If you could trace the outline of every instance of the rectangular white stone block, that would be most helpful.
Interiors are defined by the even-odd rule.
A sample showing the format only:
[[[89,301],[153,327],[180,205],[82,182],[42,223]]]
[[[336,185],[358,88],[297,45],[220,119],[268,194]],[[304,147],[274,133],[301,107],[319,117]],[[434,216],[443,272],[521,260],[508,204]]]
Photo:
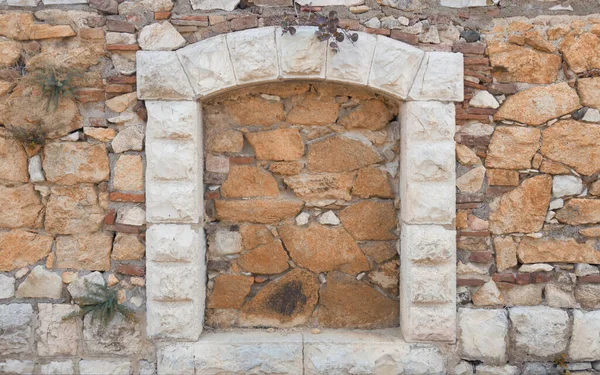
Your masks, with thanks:
[[[200,181],[189,182],[179,181],[158,181],[151,179],[146,179],[146,221],[149,223],[179,223],[196,224],[201,222],[203,207],[203,194]]]
[[[401,218],[403,223],[412,224],[452,224],[455,218],[456,200],[456,189],[451,180],[443,182],[434,182],[430,183],[422,182],[411,182],[401,185]]]
[[[203,294],[205,289],[204,264],[197,263],[163,263],[147,262],[146,271],[147,298],[152,300],[164,302],[185,301],[192,301],[199,298]]]
[[[427,100],[444,101],[454,101],[459,102],[464,100],[464,64],[463,55],[459,53],[437,52],[426,53],[409,94],[409,99],[417,101]]]
[[[455,108],[453,103],[429,102],[407,102],[402,104],[399,117],[401,123],[402,143],[404,147],[411,144],[415,141],[423,141],[427,142],[438,141],[453,141],[455,130]]]
[[[327,43],[318,40],[315,35],[316,27],[297,27],[295,35],[287,33],[282,35],[281,27],[276,29],[276,39],[279,58],[281,77],[288,78],[324,79],[326,69]]]
[[[410,144],[404,143],[401,149],[401,159],[404,163],[404,168],[401,174],[408,184],[412,182],[443,182],[455,179],[455,143],[451,141],[437,142],[427,142],[415,141]]]
[[[379,89],[401,99],[406,99],[412,86],[425,53],[417,48],[384,36],[377,36],[377,42],[374,54],[373,61],[369,75],[369,86],[375,88]]]
[[[506,363],[506,337],[508,333],[508,321],[507,312],[502,309],[486,309],[460,308],[458,314],[458,323],[460,331],[459,343],[461,358],[472,360],[481,361],[489,365],[501,365]]]
[[[455,263],[456,251],[456,231],[447,229],[442,226],[436,225],[409,225],[403,224],[401,230],[401,263],[410,262],[417,264],[428,264]]]
[[[339,52],[333,52],[331,48],[327,48],[327,79],[333,81],[337,81],[363,85],[367,85],[377,38],[374,35],[358,32],[359,37],[357,41],[353,43],[347,39],[339,44]]]
[[[413,342],[456,342],[456,309],[455,304],[414,306],[414,305],[404,303],[401,297],[401,306],[400,308],[402,320],[401,327],[403,335],[406,341]]]
[[[406,285],[403,289],[407,295],[406,297],[413,303],[422,304],[441,304],[455,301],[455,286],[456,280],[454,264],[444,264],[446,265],[428,266],[419,266],[413,265],[406,268],[405,272],[407,276],[404,280]]]
[[[194,142],[200,147],[202,146],[201,139],[202,126],[201,123],[201,106],[198,102],[192,101],[146,101],[145,103],[148,114],[146,139],[155,139],[188,140]]]
[[[173,344],[159,345],[157,349],[157,364],[158,374],[163,375],[194,375],[194,344],[180,343]]]
[[[39,0],[7,0],[7,4],[10,6],[14,6],[31,7],[36,7],[39,2]],[[2,2],[0,2],[0,5],[2,5]],[[84,2],[87,3],[87,1]]]
[[[176,52],[189,79],[196,96],[203,96],[236,85],[236,80],[228,49],[225,35],[219,35],[214,37],[206,39],[181,49]]]
[[[80,375],[97,375],[101,374],[122,375],[131,375],[132,369],[131,362],[126,360],[80,360],[79,365]]]
[[[198,262],[203,260],[206,249],[204,230],[200,229],[195,229],[188,225],[162,224],[156,224],[149,227],[146,232],[146,256],[148,261],[162,263],[181,263]]]
[[[245,84],[255,82],[265,82],[275,80],[279,77],[279,67],[275,37],[275,27],[265,27],[263,28],[251,29],[238,32],[230,33],[226,35],[229,52],[237,80],[238,84]]]
[[[193,90],[177,56],[176,52],[170,51],[138,51],[136,54],[137,82],[137,90],[138,98],[144,100],[178,100],[193,99],[195,95]]]
[[[161,302],[148,299],[147,304],[147,335],[152,339],[167,339],[176,340],[196,341],[202,332],[204,313],[204,303],[197,299],[192,301],[176,302]],[[181,374],[185,372],[160,372],[161,362],[159,358],[159,374]],[[163,362],[163,366],[167,367]]]
[[[569,346],[569,359],[579,361],[593,361],[600,360],[600,310],[591,311],[585,312],[586,311],[575,310],[573,313],[573,331]]]
[[[146,139],[146,180],[181,181],[190,181],[195,182],[200,180],[201,159],[202,155],[198,151],[198,146],[197,142],[183,141],[164,140]]]

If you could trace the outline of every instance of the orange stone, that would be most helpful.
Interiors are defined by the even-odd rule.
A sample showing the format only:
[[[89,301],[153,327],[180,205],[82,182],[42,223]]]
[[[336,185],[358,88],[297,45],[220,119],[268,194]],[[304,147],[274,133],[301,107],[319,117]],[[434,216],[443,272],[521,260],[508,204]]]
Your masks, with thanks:
[[[221,187],[221,195],[226,198],[270,197],[275,197],[279,196],[279,191],[277,182],[271,174],[265,171],[261,167],[242,165],[232,165],[227,178]]]
[[[579,243],[573,238],[564,238],[560,239],[548,238],[543,238],[537,239],[529,237],[524,237],[521,241],[518,248],[518,254],[519,260],[523,263],[546,263],[551,262],[600,264],[600,253],[594,249],[595,241],[587,241],[584,243]]]
[[[264,245],[273,241],[273,235],[269,229],[265,225],[251,224],[241,224],[240,227],[240,233],[242,237],[242,242],[244,249],[248,250],[253,249],[260,245]]]
[[[573,225],[594,224],[600,222],[600,200],[594,199],[581,199],[575,198],[567,201],[562,209],[558,210],[556,214],[556,219],[563,223]]]
[[[7,272],[30,265],[34,264],[44,258],[50,253],[53,242],[52,237],[22,230],[13,230],[8,232],[0,232],[0,271]]]
[[[542,140],[541,153],[546,157],[553,160],[567,165],[573,168],[579,173],[587,176],[592,175],[600,171],[600,136],[600,125],[597,125],[571,120],[560,121],[545,129],[542,133]]]
[[[254,200],[216,200],[215,202],[217,219],[230,222],[245,222],[265,224],[270,224],[277,223],[286,218],[290,218],[296,216],[302,209],[304,202],[297,200],[286,200],[280,199],[276,200],[262,199]]]
[[[250,292],[253,281],[253,277],[249,276],[222,274],[215,278],[213,289],[208,299],[207,308],[213,308],[236,309],[241,307],[246,297]]]
[[[241,255],[238,261],[239,266],[246,271],[256,274],[278,274],[288,269],[289,267],[287,254],[283,248],[280,241],[273,241],[271,243],[259,246]]]
[[[224,104],[226,110],[237,124],[244,126],[270,126],[275,125],[284,120],[285,116],[282,102],[274,100],[267,100],[260,97],[250,97],[245,99],[226,101]]]
[[[393,202],[362,201],[346,208],[340,212],[339,217],[343,225],[350,234],[357,240],[392,240],[398,237],[392,232],[396,229],[397,219],[397,214]]]
[[[360,129],[379,130],[385,128],[392,118],[392,114],[386,106],[384,102],[380,100],[367,100],[340,118],[338,123],[349,129]]]
[[[355,170],[373,164],[381,162],[383,159],[375,149],[371,146],[366,145],[359,141],[341,136],[334,136],[319,142],[314,143],[309,146],[308,157],[308,169],[312,171],[321,172],[343,172]]]
[[[252,132],[246,133],[246,138],[253,149],[254,149],[257,160],[295,161],[300,159],[304,154],[304,144],[297,128],[287,128],[285,129],[279,129],[271,131],[257,132]]]
[[[376,197],[383,198],[394,198],[394,194],[388,177],[388,173],[372,166],[367,168],[360,169],[358,173],[352,189],[352,194],[364,198]]]
[[[519,182],[519,174],[516,170],[496,169],[487,169],[488,184],[491,186],[518,186]]]
[[[292,108],[289,112],[286,119],[287,122],[297,125],[327,125],[335,123],[338,117],[339,105],[333,98],[321,98],[314,95],[305,96],[294,98],[292,104]]]

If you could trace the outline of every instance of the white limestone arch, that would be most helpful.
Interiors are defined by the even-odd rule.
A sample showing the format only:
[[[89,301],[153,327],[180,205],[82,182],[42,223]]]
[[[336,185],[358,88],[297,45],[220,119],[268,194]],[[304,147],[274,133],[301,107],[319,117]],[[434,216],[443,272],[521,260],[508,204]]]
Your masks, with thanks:
[[[202,226],[203,200],[201,99],[210,95],[248,85],[286,80],[323,80],[367,87],[403,102],[399,116],[401,124],[401,254],[400,309],[402,334],[407,342],[454,342],[456,338],[455,277],[455,167],[454,140],[455,121],[454,102],[463,101],[463,58],[461,54],[425,51],[386,37],[360,33],[357,43],[343,42],[338,53],[333,53],[324,42],[319,42],[314,36],[314,27],[300,27],[294,36],[282,34],[280,28],[266,27],[216,36],[173,51],[137,51],[137,90],[139,99],[145,100],[148,113],[146,139],[147,269],[147,334],[156,340],[177,341],[197,341],[202,331],[205,302],[205,241]]]

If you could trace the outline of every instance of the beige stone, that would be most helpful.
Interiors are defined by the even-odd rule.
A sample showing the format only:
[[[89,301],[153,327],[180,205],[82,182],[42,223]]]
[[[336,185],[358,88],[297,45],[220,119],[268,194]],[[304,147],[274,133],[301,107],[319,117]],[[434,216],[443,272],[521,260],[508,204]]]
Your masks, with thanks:
[[[7,132],[3,130],[0,134],[0,181],[5,181],[11,183],[28,182],[29,178],[28,173],[28,162],[27,155],[22,145]]]
[[[516,170],[494,169],[487,169],[488,184],[491,186],[518,186],[519,182],[519,174]]]
[[[514,241],[512,237],[508,236],[504,237],[496,236],[493,240],[496,257],[496,266],[499,273],[507,269],[517,266],[517,246]]]
[[[482,286],[473,294],[472,299],[474,305],[480,307],[500,307],[504,305],[504,299],[501,293],[496,284],[492,279]]]
[[[286,218],[290,218],[296,216],[301,210],[304,204],[301,200],[276,200],[258,199],[256,200],[215,200],[217,218],[222,221],[239,222],[246,222],[266,224],[276,223]]]
[[[283,110],[283,103],[275,100],[269,100],[258,97],[251,97],[241,100],[233,100],[225,102],[225,109],[232,117],[235,122],[242,126],[272,126],[282,122],[285,118],[285,114]]]
[[[576,73],[582,73],[589,70],[596,69],[600,69],[600,40],[599,36],[586,32],[579,35],[575,31],[566,36],[560,45],[560,50],[563,55],[565,60],[571,69]]]
[[[113,189],[121,191],[140,191],[144,190],[144,167],[141,155],[120,155],[119,158],[115,164],[113,171]]]
[[[79,307],[67,304],[51,304],[42,303],[38,304],[39,311],[38,316],[39,322],[36,331],[37,354],[41,356],[58,356],[62,355],[69,356],[73,356],[77,354],[78,344],[78,319],[64,319],[66,316],[79,311]]]
[[[360,129],[379,130],[385,128],[393,117],[392,114],[383,101],[374,99],[365,101],[350,111],[339,119],[338,123],[349,129]]]
[[[314,95],[306,95],[297,98],[292,104],[293,105],[292,109],[288,112],[286,119],[287,122],[297,125],[326,125],[335,123],[338,117],[339,108],[339,104],[335,102],[333,98],[321,98]]]
[[[18,12],[13,12],[0,15],[0,36],[5,36],[11,39],[20,40],[45,39],[52,38],[63,38],[77,35],[69,25],[59,25],[55,26],[41,23],[34,23],[34,18],[32,13]]]
[[[553,160],[567,165],[573,168],[579,173],[585,175],[592,175],[600,171],[600,148],[597,147],[600,142],[600,125],[596,125],[570,120],[564,121],[560,121],[549,127],[542,132],[542,142],[541,151],[543,155]]]
[[[212,152],[219,153],[223,153],[227,152],[236,153],[241,152],[243,148],[243,136],[241,132],[234,130],[228,129],[224,129],[216,132],[207,132],[205,139],[207,151]]]
[[[287,176],[295,175],[301,173],[304,166],[302,162],[273,162],[269,167],[269,169],[272,173]]]
[[[553,262],[572,263],[579,263],[600,264],[600,253],[594,249],[594,241],[588,241],[584,243],[579,243],[573,238],[565,238],[561,239],[549,238],[538,238],[524,237],[521,241],[518,248],[518,256],[520,261],[524,263],[549,263]]]
[[[556,162],[549,159],[544,159],[539,167],[541,172],[550,174],[555,175],[569,174],[571,173],[570,169],[562,164]]]
[[[578,80],[577,85],[578,90],[583,106],[595,108],[600,110],[600,77],[595,77],[593,78],[582,78]]]
[[[600,196],[600,181],[594,181],[590,186],[588,191],[590,195],[599,196]]]
[[[30,265],[34,264],[43,259],[50,253],[53,242],[52,237],[22,230],[13,230],[8,232],[0,232],[0,271],[7,272]]]
[[[543,302],[543,292],[545,284],[538,284],[520,285],[509,283],[499,282],[497,285],[502,294],[506,306],[532,306],[541,305]]]
[[[242,237],[242,242],[244,249],[248,250],[253,249],[260,245],[264,245],[269,243],[273,241],[273,235],[269,229],[265,225],[249,224],[241,224],[240,227],[240,233]]]
[[[547,175],[541,175],[524,180],[520,186],[505,194],[491,205],[491,209],[489,221],[490,231],[495,234],[512,233],[516,232],[523,233],[527,233],[539,231],[543,225],[550,199],[552,184],[552,178]]]
[[[289,259],[287,254],[283,248],[281,242],[277,241],[270,242],[272,243],[258,246],[254,249],[242,254],[238,260],[238,265],[244,270],[256,274],[278,274],[283,272],[289,268],[288,259]]]
[[[378,197],[379,198],[394,198],[395,195],[389,180],[388,173],[377,168],[371,167],[367,167],[359,170],[355,181],[352,188],[352,194],[362,198]]]
[[[107,100],[105,102],[106,107],[115,112],[120,113],[124,112],[128,108],[137,102],[137,92],[132,92],[126,94],[117,96]]]
[[[322,286],[320,293],[320,307],[318,313],[319,321],[322,326],[330,328],[358,328],[369,329],[390,327],[397,326],[399,306],[398,302],[385,296],[366,284],[342,273],[336,272],[328,274],[327,283]]]
[[[481,164],[481,161],[477,155],[468,147],[464,145],[460,144],[456,144],[456,151],[457,159],[460,164],[468,166],[474,165]]]
[[[254,277],[249,276],[222,274],[216,277],[213,289],[208,299],[208,308],[228,308],[236,309],[241,307],[246,297],[250,292]]]
[[[575,290],[575,296],[576,300],[580,303],[583,308],[590,309],[600,309],[600,284],[578,284]]]
[[[581,107],[576,90],[571,88],[566,82],[544,86],[534,87],[517,93],[507,98],[493,117],[498,120],[504,119],[517,121],[529,125],[540,125],[548,121],[566,114],[573,112]]]
[[[288,128],[286,129],[280,129],[262,132],[254,132],[246,133],[246,138],[255,152],[257,159],[262,160],[291,161],[300,159],[304,154],[304,144],[297,128]]]
[[[369,269],[369,264],[365,256],[350,235],[341,226],[327,226],[314,223],[310,223],[308,227],[286,226],[280,228],[279,232],[285,246],[295,263],[300,267],[308,269],[316,273],[337,270],[351,274],[355,274]]]
[[[98,232],[87,235],[65,236],[57,237],[56,244],[57,268],[68,268],[86,270],[94,270],[105,271],[110,268],[110,253],[112,248],[113,238],[112,234],[107,232]]]
[[[482,188],[486,172],[486,168],[482,166],[478,166],[465,173],[456,179],[456,186],[461,192],[474,193],[478,191]]]
[[[579,233],[584,236],[589,237],[597,238],[600,237],[600,226],[597,226],[593,227],[583,228],[579,230]]]
[[[23,283],[20,284],[15,295],[18,298],[32,298],[55,299],[60,299],[62,292],[62,280],[59,275],[47,270],[42,266],[38,265],[31,271]]]
[[[542,36],[539,31],[535,30],[531,30],[525,34],[525,43],[538,50],[545,52],[552,53],[556,52],[556,47]]]
[[[513,82],[519,82],[548,84],[556,81],[561,64],[561,57],[557,55],[538,51],[508,43],[492,41],[487,44],[491,65],[494,68],[493,73],[494,78],[500,82],[506,83]]]
[[[101,142],[107,143],[113,140],[117,133],[115,129],[109,128],[85,127],[84,127],[83,131],[86,136],[92,138]]]
[[[115,260],[138,260],[143,258],[145,254],[145,247],[137,235],[133,234],[117,233],[114,241],[112,255],[111,253],[111,258]]]
[[[20,228],[22,227],[37,228],[41,226],[41,222],[43,210],[43,206],[38,195],[31,184],[28,184],[15,187],[0,186],[0,228]]]
[[[356,140],[340,136],[334,136],[310,145],[308,153],[308,169],[317,172],[341,172],[350,171],[381,162],[383,159],[373,147]]]
[[[28,62],[28,68],[35,69],[46,67],[54,67],[61,70],[70,69],[80,69],[84,70],[98,63],[99,59],[105,55],[104,45],[104,40],[86,40],[78,38],[70,38],[63,40],[53,39],[41,42],[42,48],[42,52],[30,58]]]
[[[391,240],[396,238],[395,232],[397,220],[393,202],[362,201],[346,208],[340,212],[339,217],[343,225],[356,240]]]
[[[387,262],[380,265],[375,269],[368,273],[367,278],[373,285],[377,285],[379,287],[385,292],[394,296],[398,296],[399,290],[399,260],[393,260],[388,262]]]
[[[374,242],[367,242],[360,245],[361,250],[375,261],[379,263],[383,262],[397,255],[396,243],[387,241],[386,242],[380,241]]]
[[[567,201],[562,209],[558,210],[555,217],[561,222],[571,225],[594,224],[600,222],[600,200],[592,199],[579,199],[575,198]]]
[[[92,145],[88,143],[80,142],[62,142],[60,143],[50,143],[44,147],[43,168],[45,172],[46,179],[50,182],[63,185],[73,185],[81,183],[96,183],[108,180],[110,171],[108,157],[106,147],[100,144]]]
[[[259,167],[242,165],[232,165],[226,180],[221,187],[221,195],[226,198],[272,197],[280,196],[277,182],[271,174]]]
[[[12,82],[4,80],[0,80],[0,97],[1,97],[8,93],[14,86],[14,85]]]
[[[540,130],[535,128],[500,126],[495,129],[489,146],[485,163],[486,167],[491,168],[514,169],[526,169],[531,168],[531,161],[539,147],[540,135]]]
[[[104,210],[99,206],[96,192],[92,186],[82,185],[75,187],[65,187],[55,186],[51,188],[51,193],[50,198],[46,207],[45,226],[47,232],[57,234],[75,234],[90,233],[98,231],[102,224],[104,217]]]
[[[348,201],[352,199],[350,192],[354,179],[355,173],[324,173],[320,174],[303,174],[284,178],[285,184],[291,188],[297,196],[305,200],[334,199],[342,199]]]
[[[240,325],[245,326],[262,326],[289,327],[304,324],[312,313],[319,299],[319,285],[314,274],[301,269],[294,269],[278,279],[271,282],[258,292],[256,296],[242,307],[240,317]]]
[[[19,45],[15,42],[10,40],[0,40],[0,68],[9,68],[13,66],[17,63],[21,56],[21,49]]]

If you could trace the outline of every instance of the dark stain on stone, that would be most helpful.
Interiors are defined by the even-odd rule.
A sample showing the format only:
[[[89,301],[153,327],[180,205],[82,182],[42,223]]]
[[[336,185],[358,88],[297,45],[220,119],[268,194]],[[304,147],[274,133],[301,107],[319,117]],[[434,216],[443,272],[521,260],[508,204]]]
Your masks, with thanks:
[[[286,316],[290,316],[307,303],[307,297],[302,293],[303,289],[303,284],[299,281],[295,280],[293,281],[287,282],[279,287],[267,300],[267,308],[280,314]]]

